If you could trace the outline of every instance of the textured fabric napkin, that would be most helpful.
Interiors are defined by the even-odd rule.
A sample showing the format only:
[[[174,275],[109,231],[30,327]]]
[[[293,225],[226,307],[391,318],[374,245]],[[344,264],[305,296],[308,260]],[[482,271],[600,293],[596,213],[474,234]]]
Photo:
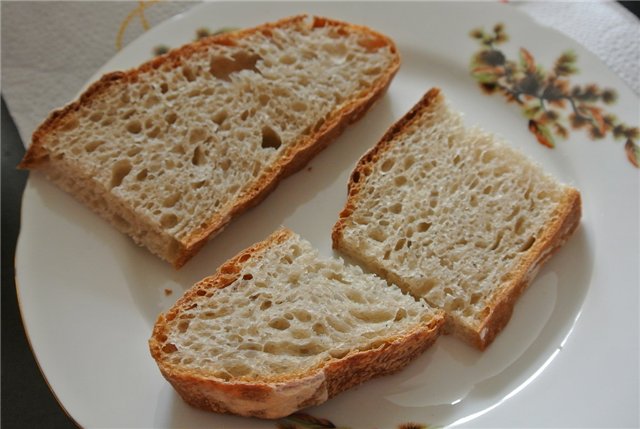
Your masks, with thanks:
[[[158,1],[151,0],[134,2],[5,2],[1,3],[2,27],[2,93],[25,145],[29,145],[31,133],[50,111],[69,102],[98,69],[118,51],[118,47],[126,45],[149,28],[176,14],[185,11],[197,3]],[[636,94],[640,94],[640,20],[615,2],[594,1],[590,2],[511,2],[512,7],[520,9],[542,24],[556,29],[572,38],[593,52],[627,83]]]

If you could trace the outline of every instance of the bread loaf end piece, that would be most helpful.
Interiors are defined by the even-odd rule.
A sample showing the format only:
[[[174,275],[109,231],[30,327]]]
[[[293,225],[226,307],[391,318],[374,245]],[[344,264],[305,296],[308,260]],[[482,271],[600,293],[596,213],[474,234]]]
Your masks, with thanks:
[[[149,343],[152,354],[164,376],[188,404],[211,411],[264,418],[280,418],[305,407],[319,404],[347,389],[374,377],[395,372],[405,366],[435,341],[444,323],[444,315],[421,300],[417,301],[375,275],[363,273],[359,267],[346,265],[339,259],[321,258],[309,243],[287,229],[280,229],[265,240],[242,252],[221,266],[216,273],[195,285],[169,310],[158,318]]]
[[[339,135],[346,126],[360,118],[388,87],[399,66],[400,59],[392,40],[368,28],[319,17],[297,16],[249,29],[215,36],[189,44],[131,70],[107,74],[94,84],[73,103],[54,112],[37,130],[20,167],[41,170],[55,183],[160,257],[180,267],[235,217],[264,199],[282,179],[298,170]]]

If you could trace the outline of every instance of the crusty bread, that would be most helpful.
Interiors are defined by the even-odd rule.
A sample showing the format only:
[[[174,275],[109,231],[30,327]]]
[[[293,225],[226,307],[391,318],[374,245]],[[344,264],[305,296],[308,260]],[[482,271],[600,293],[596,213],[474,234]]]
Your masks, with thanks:
[[[390,128],[375,147],[361,158],[350,178],[347,203],[332,233],[334,247],[364,264],[369,269],[385,277],[416,297],[424,297],[431,305],[445,310],[447,317],[446,330],[483,350],[509,320],[516,300],[537,273],[539,267],[564,243],[579,224],[581,210],[580,195],[577,190],[559,183],[520,153],[480,129],[465,129],[459,114],[449,109],[440,90],[432,89],[406,115]]]
[[[430,307],[422,300],[417,301],[373,274],[364,274],[358,266],[346,266],[340,259],[322,259],[310,244],[288,229],[280,229],[265,240],[242,252],[221,266],[215,274],[196,284],[167,312],[159,316],[149,342],[151,353],[164,376],[188,404],[211,411],[267,418],[280,418],[304,407],[321,403],[340,392],[375,376],[391,373],[403,367],[435,341],[444,322],[443,313]]]
[[[37,129],[21,167],[42,170],[51,180],[89,206],[139,243],[177,267],[183,265],[211,237],[222,229],[235,216],[259,202],[286,176],[296,171],[339,134],[350,123],[358,119],[386,89],[399,67],[399,57],[392,40],[367,28],[318,17],[297,16],[247,30],[219,35],[187,45],[129,71],[107,74],[94,84],[75,102],[55,112]]]

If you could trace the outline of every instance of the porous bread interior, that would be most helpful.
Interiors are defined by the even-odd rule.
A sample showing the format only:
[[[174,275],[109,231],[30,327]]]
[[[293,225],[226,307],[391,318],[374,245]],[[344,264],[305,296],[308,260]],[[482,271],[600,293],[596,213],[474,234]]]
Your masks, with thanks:
[[[156,229],[185,244],[194,232],[204,228],[216,213],[223,219],[242,193],[272,171],[277,161],[303,139],[319,129],[329,114],[368,90],[387,70],[396,57],[388,46],[373,47],[365,43],[368,36],[365,32],[347,32],[339,26],[312,27],[313,20],[294,20],[278,28],[271,28],[268,33],[256,32],[237,39],[235,47],[211,43],[206,50],[196,50],[175,69],[168,60],[157,70],[151,67],[138,74],[137,81],[117,82],[89,103],[83,103],[76,114],[43,138],[51,163],[60,163],[56,176],[64,176],[68,166],[73,165],[74,177],[59,179],[66,182],[64,188],[77,192],[79,187],[91,187],[92,193],[107,192],[127,209],[119,212],[116,205],[101,206],[105,199],[85,198],[85,202],[140,241]],[[170,260],[164,245],[158,245],[153,251]],[[90,177],[92,184],[74,183]],[[166,237],[156,241],[170,242]]]
[[[345,220],[340,247],[363,262],[373,271],[387,274],[390,279],[416,297],[424,297],[431,305],[445,310],[448,318],[456,324],[477,330],[487,315],[486,308],[548,225],[566,190],[565,186],[560,184],[521,154],[480,129],[465,129],[461,117],[442,101],[425,110],[392,140],[390,148],[377,152],[380,156],[372,167],[366,167],[356,196],[355,209]]]
[[[244,262],[236,281],[221,289],[213,288],[182,305],[178,316],[167,322],[166,339],[162,348],[165,361],[186,371],[191,370],[223,380],[264,381],[271,379],[293,378],[329,361],[342,358],[353,351],[374,349],[397,336],[402,336],[431,320],[438,314],[423,301],[417,301],[375,275],[363,273],[360,267],[345,265],[341,259],[322,259],[309,243],[293,233],[289,238]]]

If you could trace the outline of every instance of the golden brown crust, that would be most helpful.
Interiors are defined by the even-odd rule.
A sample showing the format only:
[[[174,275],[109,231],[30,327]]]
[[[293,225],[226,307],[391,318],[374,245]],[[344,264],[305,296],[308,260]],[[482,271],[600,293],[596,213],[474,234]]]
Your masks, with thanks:
[[[181,311],[193,305],[194,299],[230,285],[238,276],[244,263],[272,247],[289,239],[292,233],[289,229],[282,228],[263,241],[241,252],[220,267],[214,275],[206,278],[185,293],[169,311],[159,316],[149,343],[150,350],[162,373],[186,402],[196,407],[220,413],[228,413],[265,418],[281,418],[301,408],[319,404],[341,392],[376,376],[392,373],[402,368],[431,345],[439,335],[444,322],[444,316],[440,313],[404,334],[386,339],[373,349],[352,352],[342,358],[334,358],[302,373],[293,373],[256,380],[239,379],[230,381],[221,380],[209,372],[182,368],[167,361],[163,348],[167,346],[167,321],[179,316]]]
[[[347,187],[347,200],[345,206],[339,215],[339,219],[332,229],[332,235],[333,247],[336,249],[341,249],[340,243],[345,225],[345,221],[353,212],[356,207],[357,200],[357,196],[362,187],[364,178],[372,172],[373,167],[383,152],[389,149],[393,138],[412,122],[418,115],[442,101],[442,96],[439,88],[432,88],[401,118],[389,127],[378,143],[360,158],[351,175]]]
[[[579,226],[581,214],[581,198],[579,192],[573,188],[568,188],[556,211],[552,216],[552,220],[542,235],[534,244],[512,273],[510,281],[495,295],[485,310],[487,314],[483,322],[474,333],[469,333],[474,336],[468,339],[478,348],[482,350],[488,346],[509,321],[516,301],[536,276],[539,269],[569,238]]]
[[[393,62],[386,71],[371,88],[356,95],[349,103],[332,113],[319,128],[292,145],[280,160],[241,195],[229,212],[215,214],[198,230],[179,242],[170,262],[177,268],[183,266],[211,237],[220,232],[235,217],[259,203],[285,178],[301,169],[311,159],[341,134],[346,126],[360,119],[377,99],[383,95],[400,66],[400,58],[394,43],[391,39],[366,27],[320,17],[313,17],[313,27],[335,26],[344,34],[359,33],[363,35],[363,46],[372,49],[388,47],[394,56]],[[249,29],[214,36],[191,43],[145,63],[137,68],[122,72],[109,73],[93,84],[74,102],[61,109],[54,111],[34,133],[32,137],[32,142],[19,167],[31,169],[37,169],[40,165],[49,161],[48,152],[43,139],[68,121],[73,121],[75,113],[85,104],[89,104],[112,85],[121,82],[136,82],[141,74],[169,63],[173,67],[178,67],[194,53],[211,45],[234,45],[239,39],[258,32],[268,35],[272,29],[308,19],[306,15],[298,15]]]
[[[539,269],[564,243],[578,227],[581,214],[581,204],[580,195],[577,190],[568,187],[565,194],[545,232],[534,244],[510,275],[510,279],[494,296],[490,303],[485,309],[484,319],[476,328],[458,323],[452,318],[447,317],[444,333],[453,334],[483,351],[494,339],[496,335],[505,327],[511,316],[516,301],[533,279]],[[333,248],[344,252],[357,259],[359,255],[350,252],[343,243],[343,233],[347,220],[356,208],[358,203],[358,195],[365,179],[373,170],[376,162],[385,151],[389,149],[395,136],[409,126],[413,120],[444,101],[443,96],[438,88],[431,88],[412,109],[388,129],[380,141],[359,160],[349,180],[347,201],[332,231]],[[369,267],[390,281],[400,285],[404,284],[403,279],[393,273],[373,267]]]

